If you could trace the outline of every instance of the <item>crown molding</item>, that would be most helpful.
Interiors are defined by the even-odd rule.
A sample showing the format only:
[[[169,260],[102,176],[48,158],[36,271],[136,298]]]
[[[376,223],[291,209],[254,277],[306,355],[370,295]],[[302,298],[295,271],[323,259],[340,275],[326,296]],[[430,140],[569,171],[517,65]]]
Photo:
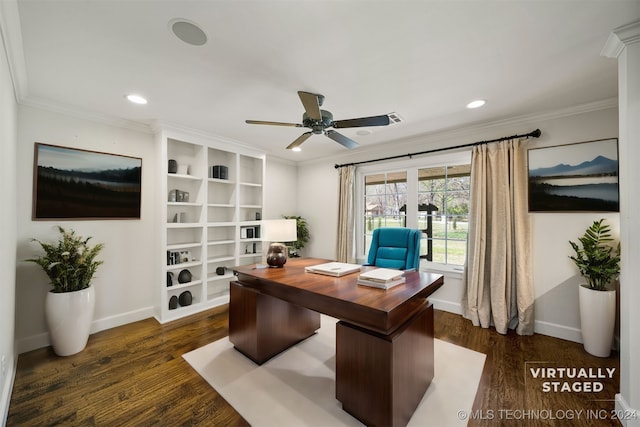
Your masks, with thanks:
[[[640,20],[628,24],[617,28],[611,32],[601,52],[601,56],[612,58],[618,58],[626,46],[635,43],[640,42]]]
[[[168,132],[169,134],[180,135],[179,138],[190,140],[197,139],[207,141],[215,141],[223,148],[224,145],[231,145],[240,150],[240,154],[245,154],[257,157],[263,157],[267,154],[262,150],[256,148],[240,141],[225,137],[216,134],[182,125],[177,123],[161,120],[153,120],[149,127],[155,135],[164,132]]]
[[[148,134],[153,134],[152,130],[149,124],[120,118],[100,113],[93,112],[83,109],[70,106],[40,98],[36,98],[28,96],[20,102],[20,105],[41,109],[77,118],[96,122],[112,126]]]
[[[2,0],[0,3],[0,36],[5,52],[14,89],[14,95],[17,102],[21,102],[28,92],[26,68],[26,64],[24,56],[19,12],[18,5],[16,0]]]

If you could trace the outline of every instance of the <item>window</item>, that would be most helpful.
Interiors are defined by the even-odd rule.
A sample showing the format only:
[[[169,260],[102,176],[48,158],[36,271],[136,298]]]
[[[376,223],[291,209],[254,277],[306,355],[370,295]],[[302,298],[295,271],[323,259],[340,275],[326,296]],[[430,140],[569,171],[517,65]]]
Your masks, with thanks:
[[[466,246],[468,231],[470,165],[428,168],[418,169],[418,227],[426,234],[426,238],[421,243],[421,256],[429,261],[445,264],[464,265],[466,256]]]
[[[407,182],[407,171],[400,171],[369,175],[365,176],[365,198],[364,205],[365,209],[364,224],[365,224],[364,247],[369,248],[371,241],[371,237],[374,229],[386,227],[402,227],[406,225]]]
[[[465,264],[468,229],[470,174],[470,164],[440,165],[430,167],[420,166],[418,162],[416,167],[406,168],[400,171],[367,173],[363,172],[361,186],[363,197],[363,223],[357,226],[363,233],[359,243],[361,252],[366,258],[374,229],[386,227],[408,227],[423,230],[421,245],[421,264],[425,265],[430,262],[455,266],[461,266]]]

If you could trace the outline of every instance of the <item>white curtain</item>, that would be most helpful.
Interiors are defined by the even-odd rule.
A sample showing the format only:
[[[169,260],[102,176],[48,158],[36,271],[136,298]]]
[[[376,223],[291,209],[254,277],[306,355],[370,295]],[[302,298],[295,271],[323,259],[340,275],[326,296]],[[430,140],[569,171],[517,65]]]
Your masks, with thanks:
[[[472,321],[474,325],[486,328],[493,325],[499,333],[506,334],[508,329],[515,329],[519,335],[532,335],[534,330],[534,293],[531,269],[530,230],[527,195],[527,164],[524,140],[517,139],[475,146],[472,155],[469,231],[465,285],[462,306],[464,316]]]
[[[344,166],[339,169],[339,195],[338,216],[337,257],[337,261],[353,263],[355,260],[353,256],[353,237],[354,219],[353,215],[354,205],[355,166]]]

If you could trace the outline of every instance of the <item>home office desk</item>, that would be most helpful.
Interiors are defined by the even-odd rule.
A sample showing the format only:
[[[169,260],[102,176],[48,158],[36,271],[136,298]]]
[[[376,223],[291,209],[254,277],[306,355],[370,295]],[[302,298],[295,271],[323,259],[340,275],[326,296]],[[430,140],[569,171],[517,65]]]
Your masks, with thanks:
[[[230,283],[229,338],[237,350],[259,364],[314,334],[320,326],[320,313],[339,319],[336,328],[336,397],[342,404],[343,409],[367,425],[390,426],[406,426],[434,376],[433,319],[433,306],[425,299],[443,284],[443,275],[418,272],[406,272],[406,283],[386,290],[357,285],[358,272],[337,278],[305,272],[305,267],[330,261],[322,259],[298,258],[289,260],[283,268],[258,268],[254,265],[242,266],[233,269],[238,279]],[[376,267],[362,267],[366,270]]]

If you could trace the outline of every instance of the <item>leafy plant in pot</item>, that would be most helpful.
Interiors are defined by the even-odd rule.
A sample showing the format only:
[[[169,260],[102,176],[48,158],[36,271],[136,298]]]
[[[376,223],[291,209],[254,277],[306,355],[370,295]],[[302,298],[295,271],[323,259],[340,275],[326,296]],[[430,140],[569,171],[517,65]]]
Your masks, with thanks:
[[[310,238],[310,234],[307,221],[302,216],[284,216],[285,219],[296,219],[297,236],[297,240],[292,242],[287,242],[284,244],[288,247],[289,257],[300,257],[299,250],[303,248]]]
[[[95,304],[95,294],[91,282],[96,270],[104,262],[96,259],[104,245],[100,243],[90,246],[88,242],[92,237],[86,238],[76,235],[75,231],[58,226],[58,230],[61,235],[58,241],[52,244],[35,239],[33,241],[39,243],[45,255],[25,260],[40,265],[50,279],[51,289],[47,294],[45,302],[45,315],[50,335],[52,347],[57,355],[66,356],[80,352],[85,348],[89,335]]]
[[[575,253],[569,258],[574,261],[586,283],[580,285],[579,292],[581,327],[584,348],[588,353],[600,357],[609,357],[612,345],[615,325],[616,303],[616,291],[612,288],[613,282],[618,276],[620,269],[620,244],[614,245],[610,227],[606,224],[604,218],[593,222],[591,226],[587,228],[583,236],[578,238],[579,243],[569,242]]]

